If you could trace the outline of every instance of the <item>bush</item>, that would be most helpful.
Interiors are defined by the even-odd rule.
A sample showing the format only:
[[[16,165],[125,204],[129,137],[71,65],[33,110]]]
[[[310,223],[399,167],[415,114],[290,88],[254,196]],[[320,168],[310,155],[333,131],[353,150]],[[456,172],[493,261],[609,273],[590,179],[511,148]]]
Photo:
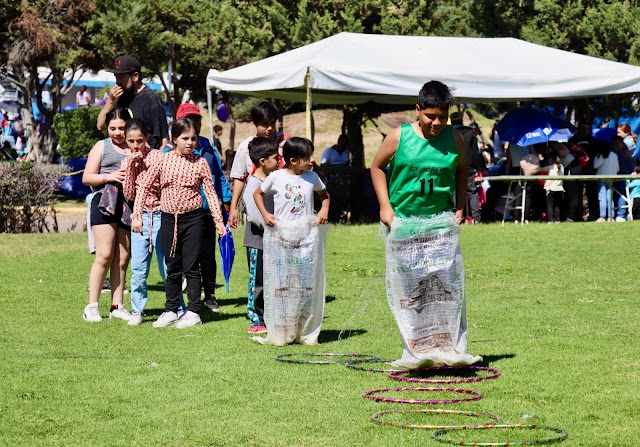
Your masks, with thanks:
[[[67,162],[72,159],[86,157],[95,143],[105,137],[102,131],[99,131],[96,126],[98,116],[101,109],[100,107],[85,106],[63,113],[57,114],[54,119],[55,129],[58,140],[58,153]]]
[[[8,162],[0,162],[0,233],[22,233],[43,232],[47,226],[45,220],[49,213],[56,213],[53,209],[54,196],[58,188],[60,177],[64,168],[56,165]]]

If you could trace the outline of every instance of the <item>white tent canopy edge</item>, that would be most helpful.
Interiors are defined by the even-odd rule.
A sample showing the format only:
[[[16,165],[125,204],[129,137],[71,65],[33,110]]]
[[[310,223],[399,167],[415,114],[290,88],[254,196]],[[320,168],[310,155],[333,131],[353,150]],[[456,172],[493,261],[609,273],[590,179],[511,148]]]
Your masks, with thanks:
[[[494,102],[551,98],[571,98],[640,92],[640,67],[554,49],[511,38],[477,38],[375,35],[341,33],[314,43],[252,63],[222,72],[210,69],[207,79],[207,88],[290,101],[306,101],[308,95],[305,77],[309,73],[309,87],[313,92],[313,102],[320,104],[357,104],[371,101],[389,104],[414,104],[419,90],[426,80],[436,79],[452,87],[458,102]]]

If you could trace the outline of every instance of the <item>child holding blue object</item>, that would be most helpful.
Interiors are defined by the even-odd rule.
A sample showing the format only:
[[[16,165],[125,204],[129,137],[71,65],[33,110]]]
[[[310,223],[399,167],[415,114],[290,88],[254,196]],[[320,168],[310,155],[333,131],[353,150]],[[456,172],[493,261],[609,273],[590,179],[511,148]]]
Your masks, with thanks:
[[[430,81],[422,87],[416,107],[417,121],[395,128],[383,142],[371,165],[372,182],[380,205],[380,220],[388,228],[386,242],[387,273],[387,298],[399,328],[403,344],[403,356],[392,365],[408,368],[472,364],[483,358],[467,354],[467,330],[463,267],[459,246],[460,225],[466,200],[468,172],[463,140],[459,132],[446,123],[455,100],[446,84],[436,81]],[[388,187],[385,171],[388,164],[390,168]]]
[[[200,257],[200,266],[202,282],[204,293],[204,306],[213,312],[219,312],[220,307],[215,296],[217,269],[215,255],[216,240],[215,233],[215,227],[212,219],[205,219],[205,226]],[[221,160],[218,152],[205,137],[199,136],[197,148],[192,152],[196,155],[203,157],[207,162],[211,171],[216,193],[220,200],[224,204],[225,210],[229,212],[229,205],[232,195],[222,169]],[[202,117],[198,105],[186,103],[179,106],[175,119],[188,118],[193,122],[197,133],[200,134]],[[203,208],[206,214],[210,216],[211,212],[203,190],[201,190],[203,201]]]
[[[253,195],[270,173],[278,168],[278,144],[274,139],[258,137],[249,142],[249,154],[253,163],[256,167],[255,172],[247,178],[246,185],[243,194],[247,219],[243,244],[246,248],[249,274],[247,309],[247,315],[250,321],[249,334],[257,334],[266,333],[267,329],[264,322],[263,254],[264,221],[255,203]],[[273,199],[273,193],[264,194],[264,201],[267,212],[272,213],[274,208]]]

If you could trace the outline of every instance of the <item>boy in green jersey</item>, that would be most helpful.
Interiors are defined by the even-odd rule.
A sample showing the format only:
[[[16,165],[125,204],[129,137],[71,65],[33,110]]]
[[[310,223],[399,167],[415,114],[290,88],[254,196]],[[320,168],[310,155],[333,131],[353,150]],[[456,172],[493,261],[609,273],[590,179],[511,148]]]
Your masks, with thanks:
[[[417,121],[394,129],[384,140],[371,165],[371,175],[375,191],[380,205],[380,221],[390,228],[394,216],[406,217],[417,216],[428,217],[444,211],[454,211],[458,224],[462,220],[466,197],[468,170],[464,147],[463,139],[459,132],[448,125],[449,109],[454,103],[454,99],[449,88],[439,81],[430,81],[423,86],[419,94],[419,103],[415,105]],[[389,190],[385,171],[386,165],[390,165]]]
[[[371,175],[380,207],[380,220],[388,229],[386,239],[386,281],[387,299],[399,329],[403,344],[403,355],[392,364],[404,368],[438,367],[444,365],[470,365],[483,358],[467,354],[467,330],[463,264],[459,246],[460,225],[466,200],[468,176],[466,154],[462,135],[447,123],[454,99],[449,88],[441,82],[431,80],[422,87],[416,107],[417,121],[393,130],[383,142],[371,165]],[[389,184],[385,171],[389,165]]]

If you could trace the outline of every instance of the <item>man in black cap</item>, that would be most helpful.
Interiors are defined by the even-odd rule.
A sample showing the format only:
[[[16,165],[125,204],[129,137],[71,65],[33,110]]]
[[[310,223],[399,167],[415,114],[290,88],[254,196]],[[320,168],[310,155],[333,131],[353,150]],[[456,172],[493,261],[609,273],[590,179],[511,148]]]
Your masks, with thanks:
[[[140,64],[134,57],[127,55],[116,57],[114,64],[114,68],[105,70],[115,74],[117,84],[111,88],[108,99],[98,117],[97,126],[99,130],[106,130],[105,118],[107,113],[115,107],[129,109],[132,116],[144,122],[150,130],[148,141],[151,148],[163,148],[168,141],[168,127],[165,114],[165,108],[158,94],[143,84]]]

